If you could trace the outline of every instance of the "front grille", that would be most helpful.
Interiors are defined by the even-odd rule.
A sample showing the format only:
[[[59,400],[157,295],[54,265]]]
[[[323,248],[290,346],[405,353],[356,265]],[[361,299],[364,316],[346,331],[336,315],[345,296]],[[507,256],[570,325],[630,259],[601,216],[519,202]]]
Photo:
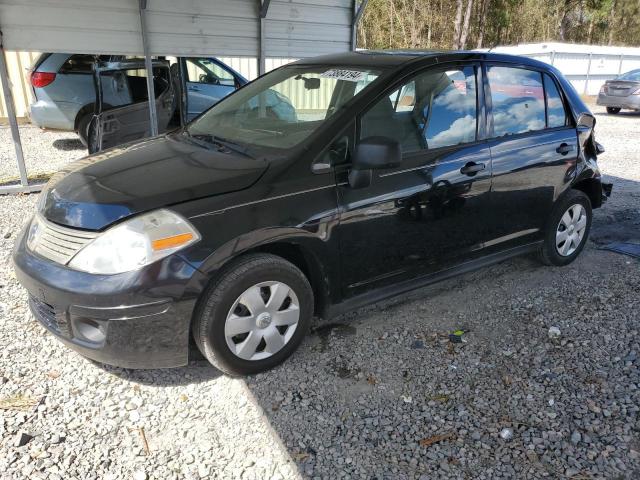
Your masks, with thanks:
[[[40,230],[39,231],[35,243],[34,251],[44,257],[64,265],[84,246],[98,236],[98,232],[90,232],[59,226],[39,217],[38,220]]]
[[[69,337],[70,335],[65,313],[64,311],[59,311],[53,306],[30,295],[29,298],[29,304],[34,315],[38,321],[54,332],[65,337]]]

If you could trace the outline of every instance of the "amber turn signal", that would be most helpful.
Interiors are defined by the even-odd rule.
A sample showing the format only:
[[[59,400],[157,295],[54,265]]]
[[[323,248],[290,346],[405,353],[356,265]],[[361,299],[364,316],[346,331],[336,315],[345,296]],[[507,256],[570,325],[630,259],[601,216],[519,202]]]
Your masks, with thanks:
[[[173,248],[177,247],[191,241],[195,236],[191,233],[185,233],[177,235],[163,238],[152,241],[152,246],[153,250],[161,250]]]

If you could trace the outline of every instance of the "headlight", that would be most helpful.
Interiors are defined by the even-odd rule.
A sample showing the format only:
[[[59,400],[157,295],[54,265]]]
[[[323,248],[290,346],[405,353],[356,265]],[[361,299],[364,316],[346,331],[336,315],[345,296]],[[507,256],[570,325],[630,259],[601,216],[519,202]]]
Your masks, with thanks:
[[[200,236],[190,223],[179,215],[171,211],[163,209],[140,215],[108,229],[85,246],[72,258],[68,264],[71,268],[91,273],[102,274],[115,274],[135,270],[165,257],[198,241]]]
[[[27,238],[26,243],[29,250],[34,251],[36,247],[36,245],[40,232],[42,228],[37,214],[32,217],[30,225],[28,228]]]

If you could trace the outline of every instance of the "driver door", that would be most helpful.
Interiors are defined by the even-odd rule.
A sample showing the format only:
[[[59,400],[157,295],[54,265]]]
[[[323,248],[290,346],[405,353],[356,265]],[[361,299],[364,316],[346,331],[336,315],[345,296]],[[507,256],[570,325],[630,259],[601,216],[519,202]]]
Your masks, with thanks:
[[[453,64],[446,67],[433,67],[416,75],[407,82],[386,93],[359,119],[355,141],[371,137],[381,136],[398,140],[402,150],[402,163],[396,168],[372,171],[371,184],[360,189],[350,186],[347,177],[348,167],[338,174],[337,183],[341,208],[339,232],[344,295],[348,297],[446,269],[478,254],[488,234],[485,220],[488,215],[491,180],[491,163],[490,152],[483,139],[485,122],[482,95],[478,95],[481,72],[478,64]]]
[[[190,121],[204,111],[214,105],[223,98],[233,92],[237,87],[237,83],[235,77],[232,73],[208,58],[182,58],[183,66],[186,77],[187,103],[187,121]]]

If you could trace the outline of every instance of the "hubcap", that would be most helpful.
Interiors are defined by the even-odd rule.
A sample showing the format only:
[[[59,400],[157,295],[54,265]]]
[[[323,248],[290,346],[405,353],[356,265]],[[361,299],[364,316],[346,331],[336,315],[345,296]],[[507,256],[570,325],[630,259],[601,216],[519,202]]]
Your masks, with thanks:
[[[256,284],[245,291],[233,304],[227,316],[225,324],[225,337],[227,345],[233,354],[245,360],[260,360],[270,357],[282,349],[291,339],[298,325],[300,313],[298,298],[293,290],[287,285],[281,282],[271,281]]]
[[[268,327],[271,323],[272,319],[271,314],[268,312],[264,312],[259,315],[258,316],[257,321],[256,323],[259,328],[264,328]]]
[[[581,204],[575,204],[570,206],[561,218],[556,231],[556,248],[558,253],[562,256],[570,256],[575,252],[580,245],[586,231],[587,219],[586,211]]]

